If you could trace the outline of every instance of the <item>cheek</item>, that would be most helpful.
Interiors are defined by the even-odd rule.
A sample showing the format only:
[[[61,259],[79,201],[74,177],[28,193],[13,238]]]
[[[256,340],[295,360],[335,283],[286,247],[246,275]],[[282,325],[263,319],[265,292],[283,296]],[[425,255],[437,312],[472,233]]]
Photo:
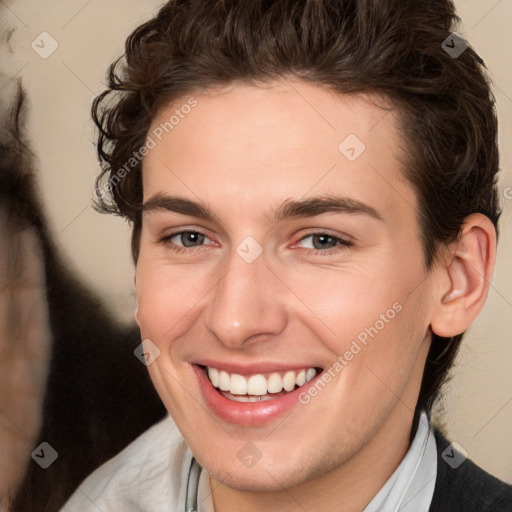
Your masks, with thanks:
[[[373,272],[350,269],[336,269],[328,272],[303,272],[299,275],[294,276],[290,275],[287,281],[294,292],[295,313],[301,316],[303,322],[308,324],[311,330],[315,332],[319,338],[325,340],[337,354],[347,349],[353,339],[368,329],[378,322],[378,327],[382,328],[382,314],[385,320],[394,319],[397,311],[392,307],[400,298],[400,292],[387,282],[377,279]]]
[[[207,298],[208,282],[200,272],[175,266],[166,265],[153,260],[149,261],[140,258],[137,267],[136,292],[138,307],[137,317],[142,336],[151,339],[157,344],[162,344],[185,333],[196,313]]]
[[[330,349],[333,365],[342,357],[344,380],[346,385],[352,384],[361,389],[369,387],[371,383],[380,389],[379,377],[390,383],[403,378],[398,375],[397,368],[402,368],[405,373],[412,371],[412,366],[428,327],[428,314],[426,301],[428,296],[427,283],[417,286],[422,273],[420,268],[403,269],[394,259],[382,260],[373,265],[345,268],[339,271],[306,273],[289,281],[297,296],[304,299],[304,304],[296,300],[295,313],[314,335]]]

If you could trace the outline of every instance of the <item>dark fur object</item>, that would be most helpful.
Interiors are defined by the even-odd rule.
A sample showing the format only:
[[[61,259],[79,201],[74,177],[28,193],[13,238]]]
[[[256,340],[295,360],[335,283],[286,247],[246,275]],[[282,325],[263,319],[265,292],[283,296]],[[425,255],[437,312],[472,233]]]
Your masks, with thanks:
[[[46,440],[58,453],[58,459],[47,469],[43,469],[30,458],[26,464],[26,472],[11,501],[10,512],[50,512],[58,510],[86,476],[102,463],[112,457],[141,433],[164,416],[165,410],[150,381],[146,368],[132,353],[140,341],[138,329],[120,326],[108,313],[104,305],[85,285],[75,278],[58,253],[48,229],[36,186],[31,152],[23,134],[23,119],[26,108],[23,89],[19,84],[8,118],[1,120],[3,134],[0,141],[0,212],[13,235],[6,249],[13,258],[21,248],[15,234],[31,227],[36,229],[42,249],[40,257],[44,262],[47,302],[51,335],[50,363],[43,406],[42,425],[35,447]]]

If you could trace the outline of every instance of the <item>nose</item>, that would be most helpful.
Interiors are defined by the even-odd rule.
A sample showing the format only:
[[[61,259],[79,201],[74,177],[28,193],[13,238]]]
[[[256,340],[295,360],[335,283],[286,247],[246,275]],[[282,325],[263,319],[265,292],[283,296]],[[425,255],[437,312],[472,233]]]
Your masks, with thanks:
[[[224,275],[212,291],[212,296],[205,314],[206,327],[212,332],[221,343],[228,347],[236,349],[263,338],[278,334],[284,330],[287,320],[287,315],[283,285],[272,271],[267,267],[263,254],[251,263],[247,263],[234,250],[226,265]]]

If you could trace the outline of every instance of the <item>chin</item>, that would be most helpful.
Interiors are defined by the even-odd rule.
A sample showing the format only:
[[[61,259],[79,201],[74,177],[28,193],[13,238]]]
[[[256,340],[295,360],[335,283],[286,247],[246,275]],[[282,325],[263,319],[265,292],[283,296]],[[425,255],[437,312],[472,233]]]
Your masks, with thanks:
[[[204,458],[198,453],[195,458],[199,463],[214,479],[235,490],[247,492],[278,492],[298,486],[306,482],[321,476],[333,470],[343,462],[343,457],[338,453],[336,458],[329,455],[308,457],[306,453],[296,453],[293,458],[289,456],[285,446],[281,451],[271,457],[263,455],[252,467],[245,467],[237,455],[237,449],[227,456],[225,447],[215,454],[211,453]],[[244,442],[239,442],[240,446],[244,446]]]
[[[233,470],[233,465],[208,473],[214,478],[223,484],[237,491],[250,492],[277,492],[297,486],[309,479],[309,473],[297,474],[295,470],[294,473],[290,473],[291,468],[282,468],[276,469],[273,465]]]

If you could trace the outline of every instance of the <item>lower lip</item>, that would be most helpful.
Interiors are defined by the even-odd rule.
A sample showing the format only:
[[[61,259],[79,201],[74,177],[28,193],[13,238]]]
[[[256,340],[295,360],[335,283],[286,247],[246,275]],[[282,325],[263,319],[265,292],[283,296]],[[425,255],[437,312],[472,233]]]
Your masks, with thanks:
[[[213,386],[202,368],[194,364],[193,367],[197,377],[202,394],[209,408],[221,419],[231,423],[242,425],[262,425],[270,422],[288,413],[296,406],[300,404],[298,400],[299,394],[303,392],[316,381],[320,374],[318,374],[306,385],[300,387],[282,396],[269,400],[254,402],[239,402],[227,399],[218,392]]]

